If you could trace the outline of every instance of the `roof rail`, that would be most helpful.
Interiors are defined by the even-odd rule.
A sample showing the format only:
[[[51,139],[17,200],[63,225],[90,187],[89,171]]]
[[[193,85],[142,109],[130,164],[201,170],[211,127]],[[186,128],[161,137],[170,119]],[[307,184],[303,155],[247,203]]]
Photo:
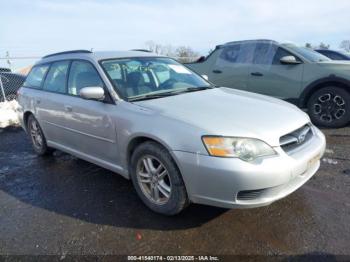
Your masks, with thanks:
[[[129,51],[133,51],[146,52],[151,53],[152,51],[144,49],[132,49]]]
[[[58,55],[70,54],[75,53],[92,53],[92,51],[86,50],[70,50],[72,51],[67,51],[55,53],[47,55],[41,58],[46,58]]]
[[[268,43],[273,43],[277,44],[278,42],[274,40],[268,39],[251,39],[249,40],[241,40],[229,42],[228,42],[223,45],[229,45],[239,43],[246,43],[253,42]]]

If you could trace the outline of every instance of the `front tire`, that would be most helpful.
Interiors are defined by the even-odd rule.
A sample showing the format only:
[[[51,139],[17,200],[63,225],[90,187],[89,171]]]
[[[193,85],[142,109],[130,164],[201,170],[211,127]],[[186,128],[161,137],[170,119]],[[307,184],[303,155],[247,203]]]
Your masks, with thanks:
[[[312,121],[315,125],[333,128],[337,128],[346,126],[350,120],[350,95],[347,91],[342,88],[338,87],[325,87],[318,90],[312,94],[307,104],[308,110],[309,115]]]
[[[32,114],[28,118],[27,125],[27,129],[31,139],[34,151],[39,155],[47,155],[51,153],[52,153],[52,149],[47,146],[46,139],[42,130],[38,122]]]
[[[181,175],[174,161],[168,151],[160,145],[154,142],[145,142],[136,148],[131,158],[130,172],[133,184],[138,195],[147,207],[158,213],[166,215],[174,215],[182,211],[189,203],[184,183]]]

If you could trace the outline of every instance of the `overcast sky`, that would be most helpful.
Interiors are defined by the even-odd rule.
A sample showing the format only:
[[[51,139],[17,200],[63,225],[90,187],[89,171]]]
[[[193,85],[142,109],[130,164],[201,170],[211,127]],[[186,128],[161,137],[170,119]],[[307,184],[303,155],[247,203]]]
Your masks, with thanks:
[[[322,41],[337,49],[341,40],[350,39],[349,13],[350,9],[350,0],[296,0],[292,1],[264,0],[171,0],[84,0],[13,0],[9,1],[0,0],[0,57],[4,56],[8,50],[11,56],[40,56],[52,52],[73,49],[116,50],[126,50],[136,48],[145,48],[145,41],[152,40],[161,44],[182,45],[190,46],[203,54],[207,54],[208,50],[218,44],[235,40],[266,38],[281,41],[288,41],[303,45],[307,42],[318,44]],[[15,67],[24,64],[13,60]],[[0,66],[5,62],[0,60]]]

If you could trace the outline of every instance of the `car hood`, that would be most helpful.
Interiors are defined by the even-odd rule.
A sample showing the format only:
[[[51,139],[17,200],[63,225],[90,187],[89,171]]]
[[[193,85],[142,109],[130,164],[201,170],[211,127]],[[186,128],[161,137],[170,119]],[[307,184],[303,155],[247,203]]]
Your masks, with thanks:
[[[327,61],[317,62],[318,65],[322,67],[332,68],[337,69],[344,69],[349,70],[350,68],[350,61],[344,61],[330,60],[332,61]]]
[[[303,112],[293,105],[278,99],[243,91],[227,88],[216,88],[207,90],[188,93],[156,99],[135,102],[133,103],[154,111],[164,117],[169,117],[179,121],[187,123],[203,131],[203,135],[215,135],[226,136],[249,137],[260,139],[272,146],[279,146],[279,137],[295,130],[310,121],[308,116]]]
[[[331,60],[329,61],[325,61],[317,62],[318,64],[323,65],[341,65],[350,66],[350,61],[346,60]]]

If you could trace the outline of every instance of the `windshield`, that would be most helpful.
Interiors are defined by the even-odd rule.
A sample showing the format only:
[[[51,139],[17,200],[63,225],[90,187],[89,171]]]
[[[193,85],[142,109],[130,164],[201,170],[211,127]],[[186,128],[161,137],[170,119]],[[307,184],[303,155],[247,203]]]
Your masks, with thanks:
[[[118,93],[128,100],[135,100],[140,97],[150,96],[156,94],[165,96],[174,94],[184,90],[196,91],[211,86],[210,84],[198,75],[194,73],[184,66],[174,60],[169,58],[149,57],[140,57],[136,58],[118,59],[101,61],[101,64],[111,80],[114,87]]]
[[[317,62],[328,61],[332,61],[329,58],[317,52],[305,47],[301,47],[290,45],[288,45],[288,47],[298,54],[311,62]]]
[[[339,51],[337,51],[350,59],[350,53],[345,51],[341,51],[343,50]]]

